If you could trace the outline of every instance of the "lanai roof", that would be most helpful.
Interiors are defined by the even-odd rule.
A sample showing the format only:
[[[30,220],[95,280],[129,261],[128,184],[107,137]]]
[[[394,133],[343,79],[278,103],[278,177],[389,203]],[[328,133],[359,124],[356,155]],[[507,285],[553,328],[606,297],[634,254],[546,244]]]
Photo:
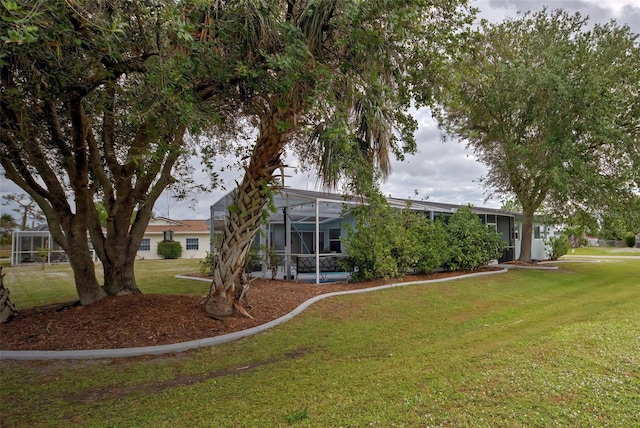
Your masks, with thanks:
[[[314,223],[316,218],[316,203],[318,207],[318,222],[323,223],[341,217],[346,206],[366,203],[365,198],[347,198],[340,194],[297,189],[286,188],[277,190],[273,197],[273,205],[276,210],[270,217],[269,221],[277,223],[283,221],[283,208],[289,207],[288,213],[291,221],[299,223]],[[452,214],[465,205],[460,205],[427,201],[421,201],[388,197],[387,201],[392,207],[403,208],[410,202],[412,210],[419,211]],[[229,192],[211,207],[211,215],[214,220],[224,219],[228,207],[232,202],[232,192]],[[477,214],[495,214],[512,217],[514,213],[496,209],[481,207],[471,207]]]

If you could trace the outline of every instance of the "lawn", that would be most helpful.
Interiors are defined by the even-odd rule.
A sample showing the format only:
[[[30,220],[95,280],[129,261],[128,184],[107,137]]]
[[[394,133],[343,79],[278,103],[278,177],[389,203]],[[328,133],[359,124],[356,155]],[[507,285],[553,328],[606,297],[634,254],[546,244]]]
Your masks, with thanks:
[[[505,274],[399,288],[323,300],[294,319],[267,332],[226,345],[176,355],[115,360],[44,362],[1,361],[0,426],[177,427],[339,427],[400,426],[411,427],[640,426],[640,260],[608,260],[597,263],[563,263],[558,271],[513,270]],[[141,284],[146,273],[140,271]]]
[[[45,265],[43,270],[43,264],[33,264],[13,267],[5,267],[2,272],[6,274],[4,284],[11,292],[10,297],[13,303],[17,305],[18,309],[55,303],[77,300],[77,295],[74,284],[72,272],[68,264],[61,264]],[[208,288],[208,283],[175,278],[176,275],[191,272],[197,272],[199,267],[199,259],[176,259],[174,260],[138,260],[135,265],[135,273],[138,284],[143,293],[176,294],[193,294],[206,295]],[[102,270],[101,263],[96,263],[97,280],[102,281]]]
[[[581,247],[569,252],[568,257],[573,255],[592,256],[640,256],[640,248],[634,247],[635,248],[623,247],[619,248],[611,247]]]

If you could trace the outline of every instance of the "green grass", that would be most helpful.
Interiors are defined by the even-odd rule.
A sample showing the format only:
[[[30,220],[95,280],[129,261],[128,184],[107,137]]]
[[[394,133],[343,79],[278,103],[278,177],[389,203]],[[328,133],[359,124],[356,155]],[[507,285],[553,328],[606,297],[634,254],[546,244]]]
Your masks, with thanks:
[[[558,271],[513,270],[506,274],[398,288],[366,294],[337,297],[322,301],[294,319],[263,334],[226,345],[172,356],[115,360],[43,362],[1,361],[0,426],[165,427],[337,427],[392,426],[419,427],[640,426],[640,260],[610,260],[597,263],[563,263]]]
[[[4,281],[5,287],[10,288],[10,297],[12,301],[20,309],[36,306],[78,300],[73,279],[73,274],[68,264],[62,264],[46,265],[42,270],[42,264],[32,264],[13,267],[5,267],[2,272],[6,274]],[[173,260],[140,260],[135,262],[135,273],[138,284],[143,293],[174,294],[194,294],[203,295],[207,293],[208,284],[204,282],[180,279],[175,278],[175,275],[191,272],[197,272],[199,259],[177,259]],[[102,270],[101,263],[96,263],[96,271],[98,282],[102,282]]]
[[[640,248],[630,248],[626,247],[622,248],[606,247],[583,247],[575,249],[574,252],[570,250],[566,257],[573,255],[594,256],[640,256]]]

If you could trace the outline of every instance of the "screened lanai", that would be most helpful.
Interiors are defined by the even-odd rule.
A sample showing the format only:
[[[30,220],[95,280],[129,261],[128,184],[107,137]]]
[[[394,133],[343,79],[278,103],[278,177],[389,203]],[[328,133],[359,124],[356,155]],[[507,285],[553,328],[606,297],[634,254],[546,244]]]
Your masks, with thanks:
[[[286,279],[300,278],[301,274],[314,274],[316,284],[325,281],[330,276],[334,277],[343,270],[338,261],[344,258],[342,239],[345,233],[344,224],[352,220],[348,214],[350,207],[360,204],[362,200],[348,199],[336,194],[295,189],[282,189],[274,193],[272,204],[274,211],[270,213],[268,220],[262,227],[261,233],[256,235],[253,246],[258,248],[262,246],[273,249],[282,257],[281,276]],[[215,235],[221,233],[229,206],[232,204],[232,194],[228,193],[211,207],[212,231],[212,243],[216,242]],[[216,251],[212,244],[211,252]]]
[[[60,261],[66,261],[66,255],[58,245],[53,240],[47,227],[45,226],[39,226],[29,230],[21,231],[14,231],[12,234],[12,241],[11,264],[13,266],[21,264],[40,262],[48,263]]]
[[[11,265],[14,266],[22,264],[35,263],[45,263],[49,264],[56,263],[68,262],[67,254],[64,251],[53,239],[47,225],[45,224],[28,230],[20,231],[13,231],[12,239]],[[95,262],[95,253],[92,248],[92,256]]]

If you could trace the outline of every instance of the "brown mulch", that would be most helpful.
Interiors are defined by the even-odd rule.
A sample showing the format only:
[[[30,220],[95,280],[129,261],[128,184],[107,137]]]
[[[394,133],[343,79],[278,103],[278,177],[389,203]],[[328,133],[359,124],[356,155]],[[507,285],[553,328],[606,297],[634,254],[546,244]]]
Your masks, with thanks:
[[[517,260],[513,261],[506,262],[503,264],[508,264],[516,266],[532,267],[536,267],[545,266],[545,265],[538,262],[525,262]]]
[[[359,283],[310,284],[305,282],[259,279],[252,281],[248,294],[248,299],[251,306],[246,308],[252,318],[237,316],[216,320],[207,315],[203,308],[204,296],[166,295],[134,295],[118,297],[108,297],[89,306],[79,306],[73,303],[51,305],[23,310],[8,323],[0,325],[0,350],[72,350],[109,349],[151,346],[183,342],[216,336],[242,330],[266,323],[290,312],[303,302],[317,295],[331,292],[367,288],[392,283],[434,279],[460,275],[464,272],[448,272],[417,276],[407,276],[401,279],[372,281]]]

